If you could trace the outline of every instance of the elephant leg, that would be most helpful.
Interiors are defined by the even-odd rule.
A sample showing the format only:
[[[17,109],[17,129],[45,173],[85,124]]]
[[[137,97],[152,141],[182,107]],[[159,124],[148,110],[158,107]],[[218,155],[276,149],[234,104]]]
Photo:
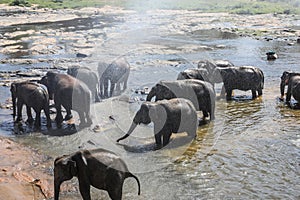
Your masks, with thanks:
[[[107,191],[109,195],[112,200],[121,200],[122,198],[122,189],[124,181],[117,171],[114,169],[109,169],[107,172],[108,175],[109,173],[109,177],[107,177],[106,181],[107,187]]]
[[[56,101],[55,103],[55,107],[57,112],[55,120],[58,126],[60,127],[63,121],[63,117],[61,113],[61,104],[58,104]]]
[[[226,89],[226,100],[231,100],[232,98],[232,89]]]
[[[170,138],[172,134],[171,132],[165,132],[163,135],[163,146],[165,146],[169,143],[170,139]]]
[[[225,98],[225,95],[226,91],[224,86],[223,84],[220,95],[221,98]]]
[[[112,82],[111,81],[110,90],[110,97],[112,97],[114,93],[114,89],[116,85],[116,83]]]
[[[34,120],[32,116],[31,107],[30,107],[26,105],[27,116],[28,116],[27,122],[30,124],[32,124]]]
[[[161,136],[162,138],[162,133],[160,132],[156,134],[155,135],[155,141],[158,148],[160,148],[162,145],[162,140]]]
[[[78,113],[80,120],[80,122],[79,127],[84,128],[82,127],[86,127],[87,123],[85,119],[85,115],[84,112],[80,111]]]
[[[209,115],[207,111],[206,110],[202,110],[203,115],[203,119],[204,121],[206,117],[207,118]]]
[[[252,99],[258,98],[257,97],[256,90],[254,89],[251,90],[252,94]]]
[[[110,81],[106,80],[104,82],[104,87],[103,85],[104,89],[104,97],[107,98],[108,98],[108,82]]]
[[[257,90],[258,94],[258,96],[262,96],[263,93],[261,88]]]
[[[121,200],[122,198],[122,187],[121,187],[117,185],[113,186],[116,188],[112,189],[109,189],[108,192],[109,195],[112,200]]]
[[[94,94],[95,102],[100,102],[100,97],[98,93],[97,88],[94,89]]]
[[[116,85],[116,92],[119,94],[121,91],[121,82],[119,81]]]
[[[17,105],[17,117],[16,122],[18,122],[22,120],[22,113],[23,101],[20,101],[18,98]]]
[[[41,118],[40,120],[41,114],[41,109],[37,109],[39,110],[35,110],[36,114],[35,123],[33,124],[37,127],[40,127],[41,125]]]
[[[49,105],[45,105],[44,107],[44,111],[46,116],[47,122],[47,126],[48,128],[51,127],[51,120],[50,116]]]
[[[91,200],[90,191],[90,184],[86,181],[79,180],[79,187],[80,193],[83,199],[84,200]],[[79,176],[78,179],[80,179]]]

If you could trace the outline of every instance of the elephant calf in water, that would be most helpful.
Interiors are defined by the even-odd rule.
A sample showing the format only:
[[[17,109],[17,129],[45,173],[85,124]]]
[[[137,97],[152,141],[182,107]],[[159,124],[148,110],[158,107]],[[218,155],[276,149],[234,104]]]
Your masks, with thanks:
[[[46,87],[40,84],[32,82],[26,81],[27,82],[12,83],[11,86],[11,93],[13,104],[13,118],[15,118],[16,114],[16,106],[17,108],[17,117],[16,122],[20,121],[22,117],[22,108],[24,104],[26,105],[28,120],[26,120],[30,123],[34,121],[32,116],[31,109],[32,107],[36,113],[35,126],[38,127],[42,124],[41,123],[40,116],[42,108],[44,110],[47,120],[47,126],[51,128],[51,121],[49,111],[49,95]]]
[[[117,142],[126,138],[132,133],[138,124],[148,124],[152,122],[154,123],[154,131],[155,141],[158,149],[168,144],[172,133],[176,133],[187,132],[188,136],[194,138],[196,135],[198,124],[197,114],[195,109],[191,101],[186,99],[180,98],[174,98],[174,99],[158,101],[156,102],[144,102],[139,109],[136,114],[134,118],[131,126],[126,134],[122,137],[117,140]]]
[[[138,187],[138,195],[140,195],[140,183],[138,178],[129,171],[124,161],[118,156],[114,153],[103,149],[95,149],[93,150],[84,150],[76,152],[70,155],[66,155],[56,158],[54,162],[54,189],[55,195],[54,199],[57,200],[59,199],[59,194],[60,186],[63,182],[72,179],[75,175],[78,179],[80,192],[84,200],[91,200],[90,191],[90,187],[91,185],[99,189],[102,189],[107,191],[112,200],[121,200],[122,196],[122,191],[124,180],[129,177],[133,177],[137,181]]]
[[[300,73],[299,73],[284,71],[281,77],[281,82],[280,86],[281,94],[281,98],[283,101],[284,95],[284,90],[286,85],[288,85],[288,88],[286,98],[286,102],[289,103],[291,99],[291,96],[293,96],[296,101],[300,102]]]

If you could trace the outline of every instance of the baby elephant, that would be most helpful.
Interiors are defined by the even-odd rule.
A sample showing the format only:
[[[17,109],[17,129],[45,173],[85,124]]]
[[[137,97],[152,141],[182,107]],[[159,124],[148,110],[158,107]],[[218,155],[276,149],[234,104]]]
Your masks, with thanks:
[[[59,199],[59,194],[60,186],[64,181],[72,179],[75,175],[78,179],[80,192],[84,200],[91,200],[90,191],[90,187],[91,185],[99,189],[106,190],[111,198],[111,199],[116,200],[120,200],[122,197],[122,189],[125,178],[132,177],[137,180],[138,188],[138,195],[140,195],[140,183],[137,177],[128,171],[128,169],[124,161],[114,153],[103,149],[95,149],[93,150],[82,150],[74,153],[70,155],[66,155],[56,158],[54,162],[54,189],[55,195],[54,199],[57,200]]]
[[[13,106],[13,117],[15,120],[16,112],[16,107],[17,109],[17,117],[16,122],[20,121],[22,117],[22,108],[24,104],[26,105],[28,120],[26,120],[30,123],[33,122],[33,116],[32,118],[31,108],[33,108],[36,114],[35,124],[36,128],[41,126],[41,122],[40,115],[42,110],[44,110],[47,120],[47,126],[51,128],[51,121],[49,111],[49,95],[46,87],[40,84],[32,82],[26,81],[24,82],[12,83],[11,86],[11,90],[10,88],[12,98]]]
[[[287,71],[284,71],[281,77],[280,92],[281,90],[281,98],[283,101],[285,87],[287,84],[288,88],[286,98],[286,102],[290,104],[291,96],[295,97],[293,98],[299,102],[300,102],[300,73],[291,72]]]

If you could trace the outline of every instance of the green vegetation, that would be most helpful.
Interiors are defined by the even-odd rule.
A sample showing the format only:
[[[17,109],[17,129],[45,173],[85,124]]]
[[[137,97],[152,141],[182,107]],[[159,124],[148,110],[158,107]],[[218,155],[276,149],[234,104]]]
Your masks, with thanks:
[[[13,5],[20,5],[27,6],[33,4],[37,4],[41,7],[47,7],[55,9],[66,8],[98,7],[106,5],[123,7],[127,9],[133,9],[137,10],[142,11],[150,9],[177,9],[200,10],[204,12],[227,12],[241,14],[252,14],[275,13],[296,14],[300,14],[300,0],[230,0],[226,1],[214,0],[206,1],[208,0],[0,0],[0,3],[5,3]]]

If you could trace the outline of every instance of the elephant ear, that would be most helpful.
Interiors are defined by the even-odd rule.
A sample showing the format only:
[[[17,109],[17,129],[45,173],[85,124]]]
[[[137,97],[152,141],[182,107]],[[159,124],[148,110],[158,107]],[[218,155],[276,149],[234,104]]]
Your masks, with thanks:
[[[68,168],[69,174],[72,176],[77,176],[77,172],[78,173],[76,161],[75,161],[68,157],[69,158],[64,159],[65,158],[60,158],[63,159],[62,162],[61,162],[63,166],[69,167]]]
[[[152,122],[153,120],[154,124],[155,130],[156,133],[162,129],[166,123],[168,119],[167,120],[167,116],[168,118],[166,109],[163,105],[156,103],[154,104],[150,104],[148,105],[149,109],[149,116]]]

